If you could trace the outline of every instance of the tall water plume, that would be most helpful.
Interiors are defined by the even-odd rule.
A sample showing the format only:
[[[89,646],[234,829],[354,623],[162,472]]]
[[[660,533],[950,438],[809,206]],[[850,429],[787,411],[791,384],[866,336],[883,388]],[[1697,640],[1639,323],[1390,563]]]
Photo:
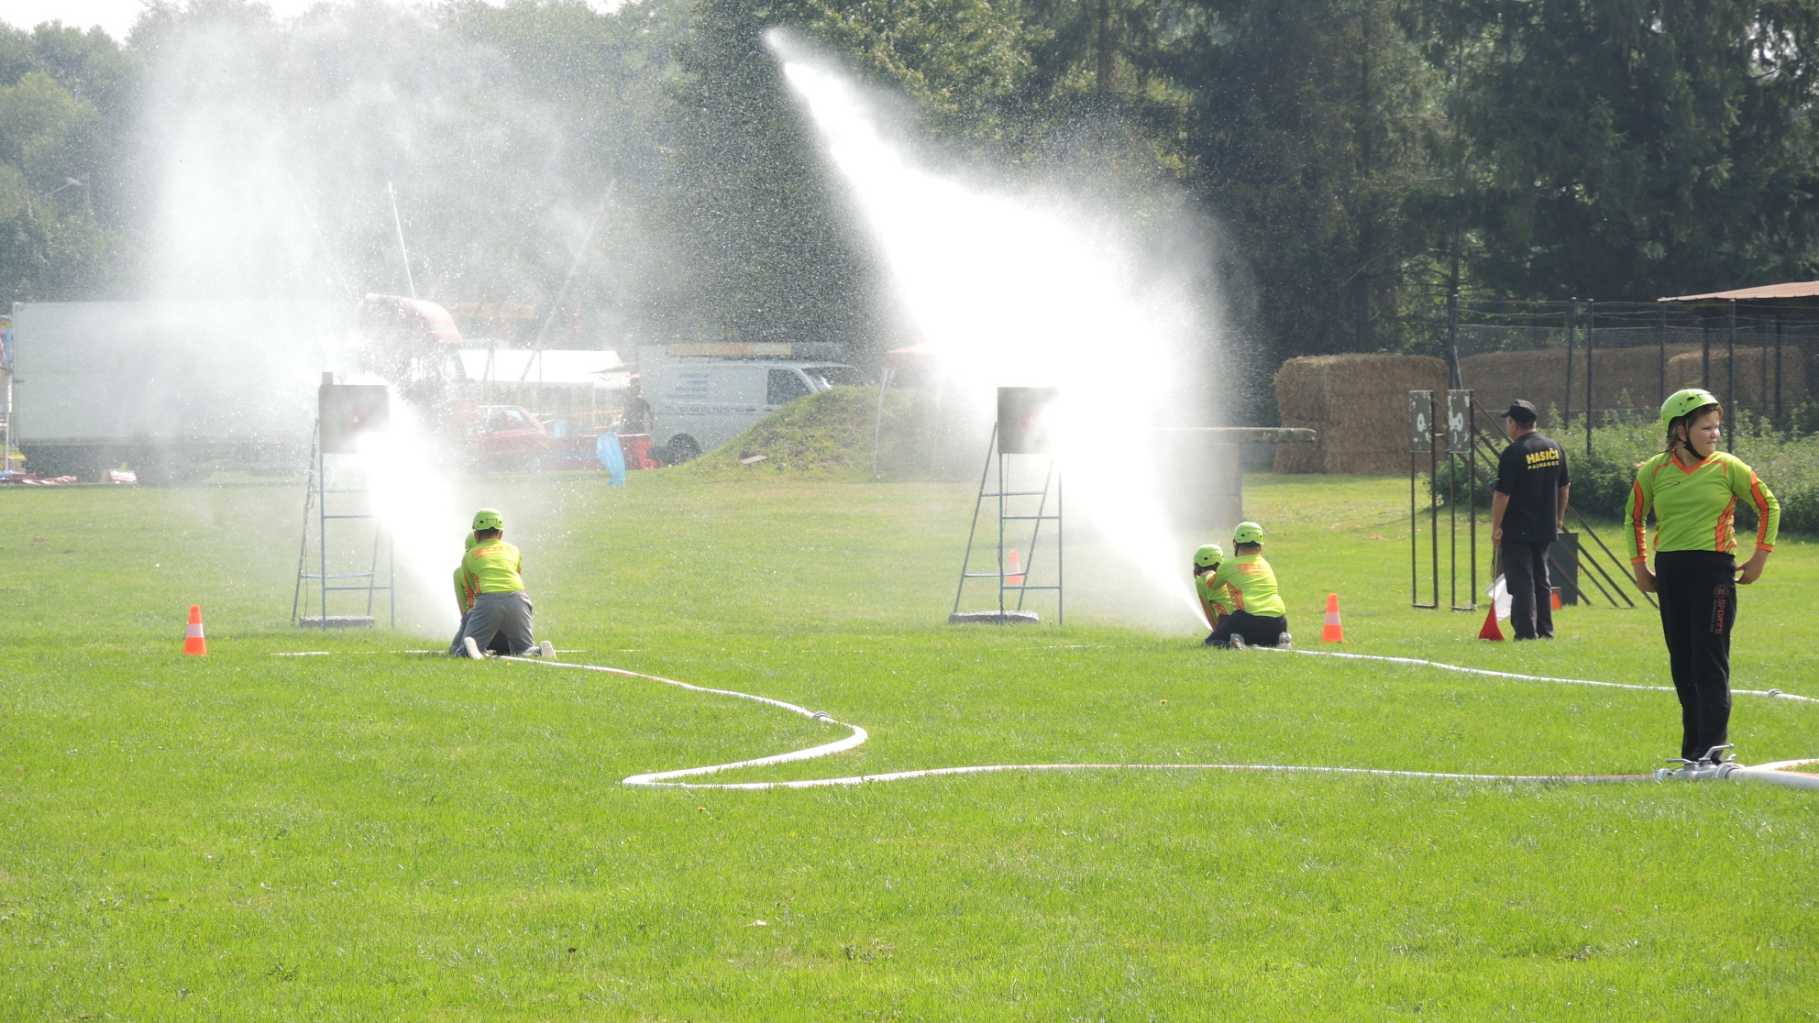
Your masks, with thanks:
[[[547,106],[521,94],[503,56],[416,11],[379,4],[321,8],[293,20],[277,21],[258,8],[213,8],[155,20],[137,44],[149,59],[137,159],[152,199],[142,214],[148,245],[136,297],[207,305],[258,302],[289,327],[249,333],[239,343],[260,349],[259,371],[243,373],[232,386],[277,395],[313,395],[321,370],[338,370],[344,382],[370,382],[345,349],[361,297],[368,292],[405,294],[413,283],[426,299],[538,303],[556,282],[530,279],[519,252],[554,252],[561,261],[577,247],[599,204],[598,191],[577,194],[564,171],[565,139]],[[448,582],[474,502],[513,508],[517,485],[509,478],[492,479],[470,496],[456,492],[454,430],[432,427],[394,400],[393,436],[363,456],[377,511],[398,544],[401,626],[432,635],[454,627]],[[310,345],[294,344],[296,309],[332,324]],[[190,375],[217,372],[207,364],[182,367]],[[407,269],[398,236],[410,243]],[[394,222],[394,191],[403,226]]]
[[[1164,427],[1205,425],[1204,358],[1215,324],[1197,272],[1205,257],[1195,241],[1161,231],[1139,232],[1111,211],[1061,191],[988,182],[931,166],[847,76],[782,32],[766,37],[789,85],[815,124],[828,161],[844,182],[875,249],[900,315],[918,340],[934,347],[947,378],[982,401],[999,385],[1058,385],[1062,397],[1050,424],[1058,435],[1070,532],[1084,517],[1109,560],[1067,574],[1070,595],[1086,595],[1089,611],[1171,629],[1185,628],[1198,617],[1185,566],[1198,537],[1177,530],[1210,525],[1170,512],[1163,471]]]

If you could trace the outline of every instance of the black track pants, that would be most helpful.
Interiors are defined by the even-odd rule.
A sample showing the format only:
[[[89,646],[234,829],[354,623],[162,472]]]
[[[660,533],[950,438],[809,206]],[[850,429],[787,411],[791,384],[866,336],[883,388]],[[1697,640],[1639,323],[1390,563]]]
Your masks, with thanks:
[[[1657,553],[1655,565],[1660,613],[1676,692],[1682,709],[1683,733],[1681,756],[1691,761],[1704,757],[1712,747],[1726,742],[1731,705],[1729,681],[1729,647],[1737,613],[1732,556],[1715,552],[1683,551]]]
[[[1288,631],[1286,616],[1281,617],[1259,616],[1240,610],[1226,615],[1208,638],[1208,645],[1223,647],[1229,646],[1231,637],[1234,633],[1243,637],[1246,644],[1253,646],[1277,646],[1281,635]]]
[[[1513,542],[1507,541],[1500,546],[1501,565],[1512,600],[1512,623],[1515,639],[1553,638],[1551,591],[1546,559],[1549,544]]]

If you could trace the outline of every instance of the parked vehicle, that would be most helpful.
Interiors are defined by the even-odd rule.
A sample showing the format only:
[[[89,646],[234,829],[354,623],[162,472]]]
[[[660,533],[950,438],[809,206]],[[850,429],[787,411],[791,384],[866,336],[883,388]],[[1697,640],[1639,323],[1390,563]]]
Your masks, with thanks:
[[[791,401],[841,385],[863,383],[859,370],[840,362],[803,360],[682,358],[664,361],[644,370],[644,390],[652,409],[652,436],[658,438],[670,463],[685,461],[726,442]]]
[[[538,471],[552,464],[557,454],[555,440],[540,421],[520,405],[476,405],[473,419],[474,429],[469,448],[477,464],[487,468],[510,470]]]

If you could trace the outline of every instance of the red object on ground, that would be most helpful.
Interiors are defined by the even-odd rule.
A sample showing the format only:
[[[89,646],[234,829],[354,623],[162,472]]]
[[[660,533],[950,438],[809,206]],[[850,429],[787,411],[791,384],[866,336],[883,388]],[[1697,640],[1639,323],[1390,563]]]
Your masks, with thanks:
[[[1560,587],[1551,587],[1550,598],[1551,609],[1557,611],[1562,609],[1563,605]]]
[[[1006,574],[1006,585],[1013,586],[1024,586],[1024,576],[1021,561],[1020,553],[1016,548],[1012,548],[1007,553],[1008,567]]]
[[[204,634],[200,605],[191,605],[189,612],[189,620],[183,648],[184,656],[206,656],[207,646]]]
[[[1497,621],[1495,605],[1487,609],[1487,617],[1483,626],[1478,634],[1478,638],[1485,640],[1501,641],[1504,639]]]
[[[652,448],[652,437],[648,434],[620,434],[619,438],[627,470],[657,469],[658,464],[651,454]]]
[[[1329,593],[1324,618],[1322,634],[1322,642],[1329,643],[1342,643],[1344,638],[1340,615],[1338,598],[1336,593]]]

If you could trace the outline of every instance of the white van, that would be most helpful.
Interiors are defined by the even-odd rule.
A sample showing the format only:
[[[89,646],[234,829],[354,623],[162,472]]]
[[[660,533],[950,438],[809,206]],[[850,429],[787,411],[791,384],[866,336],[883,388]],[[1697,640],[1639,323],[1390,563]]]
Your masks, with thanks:
[[[678,359],[656,366],[643,384],[644,395],[652,406],[652,437],[666,448],[669,462],[682,462],[724,443],[789,402],[840,385],[863,383],[860,371],[846,364],[810,361]]]

